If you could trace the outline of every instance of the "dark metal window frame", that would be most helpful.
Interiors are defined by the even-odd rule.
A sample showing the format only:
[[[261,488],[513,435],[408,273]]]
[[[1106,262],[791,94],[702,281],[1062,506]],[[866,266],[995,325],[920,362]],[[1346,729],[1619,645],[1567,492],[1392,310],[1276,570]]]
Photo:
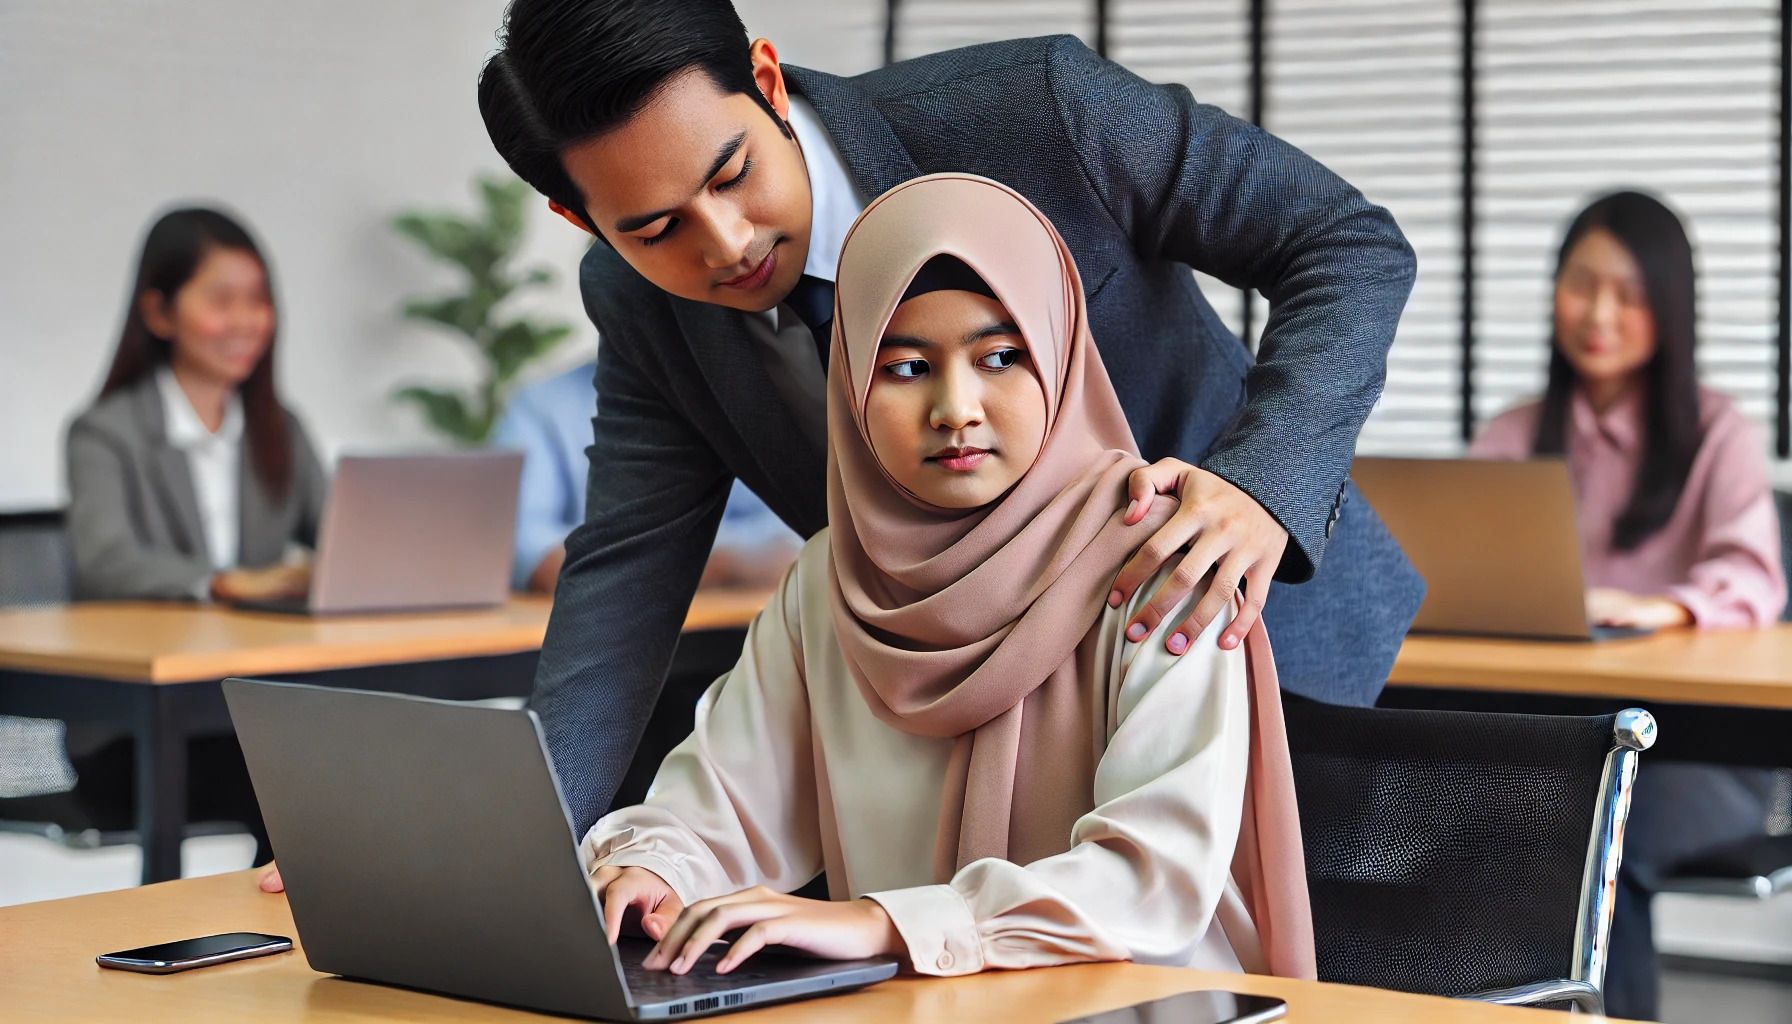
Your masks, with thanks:
[[[1474,329],[1475,305],[1478,127],[1476,40],[1478,0],[1462,0],[1460,48],[1462,123],[1460,162],[1460,202],[1462,239],[1460,297],[1461,304],[1459,430],[1463,441],[1471,439],[1476,426],[1474,407]],[[1778,266],[1776,384],[1774,451],[1780,459],[1792,457],[1792,150],[1792,0],[1781,0],[1778,132]],[[1263,126],[1267,83],[1267,17],[1269,0],[1249,0],[1249,116],[1253,123]],[[1095,19],[1095,49],[1105,57],[1109,49],[1111,0],[1091,0]],[[887,0],[883,50],[886,65],[895,59],[899,0]],[[1241,332],[1247,342],[1252,332],[1253,308],[1249,289],[1242,297]]]

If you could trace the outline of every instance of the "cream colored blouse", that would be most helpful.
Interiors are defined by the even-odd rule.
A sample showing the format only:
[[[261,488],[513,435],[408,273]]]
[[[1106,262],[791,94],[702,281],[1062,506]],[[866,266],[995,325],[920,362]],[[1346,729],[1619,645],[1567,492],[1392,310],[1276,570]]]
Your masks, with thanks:
[[[1241,826],[1250,730],[1244,651],[1221,651],[1216,642],[1231,613],[1223,614],[1178,658],[1163,650],[1164,637],[1187,605],[1142,643],[1126,644],[1122,629],[1164,576],[1140,588],[1128,607],[1105,610],[1095,626],[1099,663],[1111,665],[1105,721],[1091,724],[1092,740],[1103,745],[1088,811],[1078,819],[1061,852],[1025,865],[987,858],[965,866],[944,885],[930,877],[941,796],[953,739],[909,735],[875,718],[848,672],[834,634],[830,609],[826,530],[809,541],[774,599],[751,626],[740,663],[707,691],[697,706],[694,731],[663,763],[644,804],[607,815],[588,832],[581,847],[589,871],[608,865],[644,867],[661,876],[685,904],[759,885],[790,892],[822,872],[826,848],[844,868],[833,888],[880,902],[905,940],[913,971],[944,976],[1085,961],[1124,960],[1225,971],[1264,971],[1257,931],[1229,870]],[[811,744],[820,744],[827,778],[818,780]]]

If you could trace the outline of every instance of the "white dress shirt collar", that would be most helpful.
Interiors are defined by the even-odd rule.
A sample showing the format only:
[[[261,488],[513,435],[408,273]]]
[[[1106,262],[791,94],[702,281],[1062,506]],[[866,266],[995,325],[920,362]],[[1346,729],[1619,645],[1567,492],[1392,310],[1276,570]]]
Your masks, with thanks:
[[[791,95],[788,120],[802,150],[810,185],[812,201],[810,240],[804,274],[832,282],[836,279],[838,262],[847,232],[866,204],[858,194],[837,148],[811,105],[801,96]]]
[[[215,440],[239,442],[244,430],[244,417],[240,395],[234,391],[227,400],[224,417],[219,429],[214,433],[205,426],[169,367],[162,365],[155,371],[156,382],[162,401],[166,438],[173,447],[188,450]]]
[[[215,569],[226,569],[238,563],[240,538],[241,444],[244,431],[244,417],[240,395],[234,392],[229,396],[220,429],[215,433],[207,429],[170,369],[164,365],[156,370],[156,382],[162,401],[166,437],[170,445],[186,454],[207,555]],[[194,596],[203,598],[210,581],[201,581]]]

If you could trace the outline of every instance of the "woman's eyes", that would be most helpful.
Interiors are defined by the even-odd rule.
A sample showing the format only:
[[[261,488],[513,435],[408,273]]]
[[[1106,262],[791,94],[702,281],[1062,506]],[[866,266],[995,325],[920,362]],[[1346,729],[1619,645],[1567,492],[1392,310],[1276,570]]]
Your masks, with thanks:
[[[911,359],[888,364],[883,368],[888,374],[899,379],[914,379],[924,375],[928,368],[925,360],[917,359]]]
[[[1009,348],[992,351],[978,360],[977,365],[982,368],[995,371],[1005,370],[1019,361],[1021,353],[1019,349]]]
[[[741,185],[747,177],[753,166],[752,158],[748,158],[743,161],[740,172],[727,181],[716,184],[714,189],[718,192],[727,192]],[[666,227],[656,235],[649,237],[639,237],[640,242],[646,246],[651,246],[666,238],[678,224],[678,220],[673,218],[668,220]]]
[[[1020,360],[1022,352],[1016,348],[994,350],[975,361],[978,367],[987,371],[998,372],[1008,369]],[[884,372],[898,379],[915,379],[925,375],[930,371],[926,360],[917,358],[889,363],[883,367]]]

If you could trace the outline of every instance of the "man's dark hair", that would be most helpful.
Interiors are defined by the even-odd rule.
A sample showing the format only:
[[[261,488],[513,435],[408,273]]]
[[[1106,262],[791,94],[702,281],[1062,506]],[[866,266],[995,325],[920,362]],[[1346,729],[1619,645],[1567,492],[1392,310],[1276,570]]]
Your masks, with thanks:
[[[584,208],[583,197],[563,166],[561,151],[617,127],[638,112],[668,81],[689,70],[701,70],[722,92],[748,94],[782,125],[753,79],[747,32],[729,0],[512,0],[499,35],[500,49],[486,62],[477,87],[481,114],[495,148],[515,173],[542,194],[579,215],[594,232],[596,227]]]

